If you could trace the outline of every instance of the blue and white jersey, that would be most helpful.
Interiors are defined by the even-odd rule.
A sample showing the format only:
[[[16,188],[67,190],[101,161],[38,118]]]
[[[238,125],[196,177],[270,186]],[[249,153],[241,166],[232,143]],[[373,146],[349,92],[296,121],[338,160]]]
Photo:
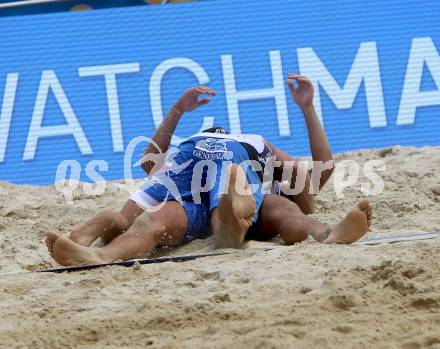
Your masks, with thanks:
[[[260,179],[262,181],[264,170],[267,162],[273,155],[270,147],[262,136],[253,134],[236,134],[208,133],[204,132],[193,135],[181,143],[182,144],[195,138],[201,138],[196,144],[193,153],[194,156],[204,160],[232,160],[232,154],[228,153],[227,146],[227,142],[238,142],[245,148],[248,154],[248,160],[253,160],[258,162],[261,167],[261,171],[255,168]]]
[[[263,200],[265,192],[262,188],[263,175],[266,162],[272,155],[271,149],[262,136],[256,135],[236,135],[216,133],[199,133],[181,142],[177,149],[170,154],[167,160],[167,165],[165,169],[146,179],[141,189],[147,194],[159,202],[167,200],[187,201],[207,204],[211,210],[218,206],[218,201],[225,189],[227,167],[232,163],[242,165],[245,172],[247,181],[251,187],[258,211]],[[257,164],[248,160],[255,160]]]

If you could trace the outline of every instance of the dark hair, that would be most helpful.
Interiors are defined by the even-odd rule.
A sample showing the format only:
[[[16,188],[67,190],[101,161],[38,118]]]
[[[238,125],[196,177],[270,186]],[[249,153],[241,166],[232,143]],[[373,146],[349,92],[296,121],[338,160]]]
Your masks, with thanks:
[[[228,134],[230,133],[223,128],[221,127],[211,127],[213,128],[209,128],[202,131],[202,133],[215,133]]]

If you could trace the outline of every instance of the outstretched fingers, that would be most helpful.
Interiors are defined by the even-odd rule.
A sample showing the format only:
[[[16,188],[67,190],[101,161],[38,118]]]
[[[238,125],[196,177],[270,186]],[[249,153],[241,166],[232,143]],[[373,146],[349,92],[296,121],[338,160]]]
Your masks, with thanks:
[[[203,86],[200,86],[195,89],[196,91],[199,95],[204,94],[206,94],[210,96],[215,96],[216,94],[217,93],[213,90],[207,87]],[[210,103],[210,98],[204,98],[198,101],[198,105],[199,107],[206,104]]]
[[[295,79],[302,78],[306,79],[308,78],[304,75],[292,73],[288,73],[288,78],[291,79]]]
[[[198,106],[200,106],[210,103],[211,100],[209,98],[205,98],[199,101],[198,102]]]
[[[216,94],[217,93],[213,90],[207,87],[204,86],[200,86],[196,88],[196,91],[200,94],[206,94],[211,96],[215,96]]]
[[[204,94],[211,96],[215,96],[216,94],[217,93],[213,90],[207,87],[203,86],[200,86],[195,88],[195,92],[199,95]],[[210,103],[210,98],[203,98],[197,102],[199,107],[206,104]]]
[[[294,92],[295,90],[294,84],[293,84],[292,80],[288,79],[287,82],[287,84],[291,92]]]
[[[294,80],[298,82],[298,84],[311,84],[311,82],[306,76],[298,74],[289,73],[288,76],[288,81],[290,81]],[[293,86],[293,85],[292,81],[290,84]]]

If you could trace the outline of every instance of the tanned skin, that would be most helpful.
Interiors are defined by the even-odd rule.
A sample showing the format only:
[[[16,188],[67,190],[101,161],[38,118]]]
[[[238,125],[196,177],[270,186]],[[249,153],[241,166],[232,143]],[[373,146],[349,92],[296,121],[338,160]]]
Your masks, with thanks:
[[[153,174],[162,167],[165,161],[166,153],[168,151],[171,141],[173,135],[180,119],[185,112],[191,112],[200,107],[209,103],[211,98],[207,97],[199,100],[199,96],[205,94],[208,96],[216,96],[216,92],[208,87],[199,86],[199,87],[190,88],[183,94],[172,108],[151,139],[156,144],[150,143],[145,150],[141,165],[144,171],[149,175]]]
[[[300,193],[296,195],[280,194],[294,202],[298,205],[303,213],[310,214],[314,212],[314,194],[317,194],[324,186],[332,175],[334,168],[333,156],[330,147],[326,134],[318,117],[313,104],[314,88],[312,83],[305,76],[296,74],[288,74],[287,86],[289,88],[292,99],[302,112],[306,123],[313,162],[320,162],[327,165],[323,171],[318,171],[318,168],[312,168],[304,177],[304,190]],[[274,179],[281,182],[283,173],[286,167],[285,163],[293,164],[293,173],[289,189],[295,184],[299,169],[298,165],[299,161],[298,159],[271,145],[270,145],[277,161],[281,161],[281,166],[275,168],[274,175]],[[295,88],[295,81],[297,85]]]
[[[158,211],[145,216],[142,209],[129,199],[120,213],[109,209],[104,210],[74,230],[69,239],[53,232],[47,234],[46,242],[49,253],[60,265],[77,265],[105,263],[142,257],[154,250],[158,246],[174,246],[179,244],[187,231],[188,223],[185,212],[180,204],[174,201],[169,201]],[[328,244],[337,243],[349,244],[359,239],[367,232],[372,220],[372,208],[367,200],[363,200],[347,214],[345,218],[332,228],[303,213],[313,211],[313,203],[309,190],[313,180],[313,172],[307,174],[305,189],[290,200],[280,195],[270,194],[265,197],[257,224],[257,239],[269,239],[278,234],[286,244],[292,244],[313,236],[317,241]],[[236,183],[241,182],[242,189],[248,189],[248,184],[240,167],[232,165],[229,172],[229,192],[220,198],[219,207],[213,210],[211,220],[217,246],[240,248],[251,224],[251,217],[256,213],[252,195],[242,195],[237,189]],[[144,170],[150,175],[160,167],[164,160],[159,153],[167,151],[173,133],[183,113],[191,111],[209,102],[209,97],[199,101],[199,95],[215,96],[215,92],[205,87],[196,87],[185,92],[170,112],[153,137],[160,150],[150,144],[146,151]],[[288,85],[293,99],[303,112],[306,119],[313,159],[324,161],[332,159],[327,139],[313,108],[313,86],[304,76],[290,73]],[[287,161],[298,160],[272,146],[274,153],[282,163],[282,167],[287,165]],[[332,167],[319,177],[319,188],[323,187],[331,175]],[[89,246],[100,237],[108,244],[101,248],[93,248]],[[294,179],[298,173],[298,165],[294,166]],[[298,81],[298,87],[293,87],[291,80]],[[282,179],[278,172],[275,179]],[[155,160],[159,160],[157,167]]]

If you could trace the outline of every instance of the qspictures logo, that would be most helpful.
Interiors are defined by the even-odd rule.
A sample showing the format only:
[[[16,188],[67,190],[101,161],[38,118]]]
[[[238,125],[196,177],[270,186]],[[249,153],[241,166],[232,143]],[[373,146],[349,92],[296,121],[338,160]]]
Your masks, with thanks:
[[[195,203],[201,203],[201,195],[217,188],[221,189],[219,194],[227,193],[228,186],[228,172],[231,165],[232,154],[226,146],[227,139],[206,138],[197,142],[193,150],[193,157],[182,162],[176,162],[180,148],[172,147],[164,154],[158,145],[149,137],[141,136],[132,139],[126,149],[124,156],[124,178],[116,185],[130,195],[138,190],[151,191],[158,187],[164,199],[158,204],[147,209],[154,210],[160,209],[169,197],[182,203],[182,196],[180,183],[183,176],[192,178],[190,188],[192,199]],[[256,160],[246,160],[239,163],[244,173],[259,172],[262,179],[261,183],[251,183],[248,190],[243,190],[245,178],[239,178],[235,183],[235,189],[240,194],[249,195],[249,193],[274,194],[293,196],[300,194],[305,190],[310,194],[318,194],[322,172],[333,168],[333,190],[338,198],[343,198],[345,190],[358,184],[363,195],[372,196],[382,194],[385,184],[379,173],[386,171],[386,163],[382,160],[370,160],[360,164],[353,160],[331,161],[310,161],[304,160],[283,162],[281,180],[274,178],[275,169],[281,166],[281,162],[272,156],[264,160],[264,170],[261,162]],[[74,192],[80,190],[85,196],[94,196],[103,194],[108,189],[108,182],[96,172],[96,168],[102,171],[108,170],[108,163],[104,160],[93,160],[86,165],[86,173],[94,183],[80,183],[80,176],[81,166],[76,160],[64,160],[58,165],[56,174],[55,187],[63,195],[66,202],[72,204],[74,200]],[[145,162],[152,162],[150,175],[145,174],[145,178],[141,181],[133,179],[133,168],[141,166]],[[155,152],[146,154],[139,160],[133,159],[136,147],[144,143],[154,145]]]

